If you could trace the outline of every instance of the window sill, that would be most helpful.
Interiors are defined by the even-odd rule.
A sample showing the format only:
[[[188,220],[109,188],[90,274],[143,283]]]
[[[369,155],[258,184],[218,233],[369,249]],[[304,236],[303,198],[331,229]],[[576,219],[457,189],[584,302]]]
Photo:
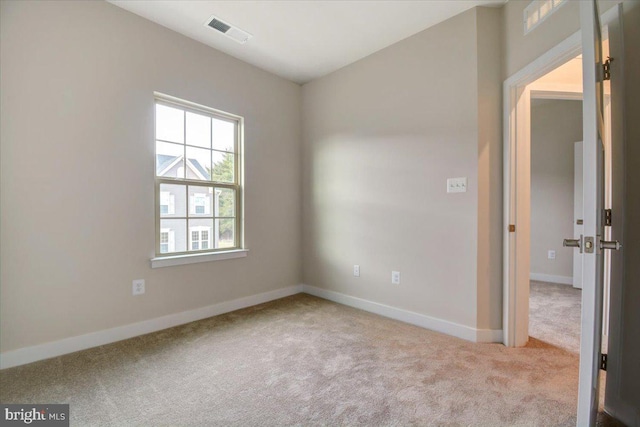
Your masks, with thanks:
[[[228,251],[211,253],[179,255],[177,256],[157,257],[150,260],[152,268],[157,268],[206,262],[239,258],[246,257],[249,249],[238,249]]]

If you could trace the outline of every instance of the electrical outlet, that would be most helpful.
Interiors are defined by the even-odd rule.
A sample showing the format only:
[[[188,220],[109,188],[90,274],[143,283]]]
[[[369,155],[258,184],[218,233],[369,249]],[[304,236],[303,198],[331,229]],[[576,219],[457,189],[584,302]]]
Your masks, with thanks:
[[[392,273],[391,280],[392,284],[396,284],[396,285],[400,284],[400,272],[398,271],[392,271]]]
[[[137,280],[133,280],[132,285],[132,295],[136,296],[137,295],[141,295],[145,293],[145,280],[143,279],[139,279]]]
[[[555,259],[556,259],[556,251],[554,250],[548,250],[548,259],[552,260]]]
[[[353,274],[355,277],[359,277],[360,275],[360,266],[358,265],[354,265],[353,268]]]

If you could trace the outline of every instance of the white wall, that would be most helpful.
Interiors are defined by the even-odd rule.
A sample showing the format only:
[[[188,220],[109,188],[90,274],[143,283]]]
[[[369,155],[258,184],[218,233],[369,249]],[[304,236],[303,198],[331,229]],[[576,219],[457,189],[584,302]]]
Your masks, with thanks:
[[[479,241],[478,194],[482,191],[494,205],[501,197],[489,194],[490,183],[499,181],[490,166],[500,157],[499,43],[490,44],[478,37],[478,26],[487,27],[486,38],[499,33],[500,10],[492,9],[479,13],[473,9],[413,36],[303,87],[304,149],[303,153],[304,283],[467,326],[500,329],[499,236],[497,251],[485,257],[498,265],[482,264],[484,286],[482,296],[490,295],[495,311],[478,307]],[[468,192],[456,194],[446,194],[446,178],[467,176]],[[478,73],[479,52],[497,61],[496,72],[489,76]],[[401,271],[401,285],[391,285],[391,270]],[[485,106],[486,127],[479,127],[479,108]],[[361,278],[352,277],[352,264],[360,264]],[[483,226],[502,219],[486,215]]]
[[[1,233],[0,344],[3,352],[166,315],[300,283],[301,209],[300,162],[300,87],[105,2],[2,1],[0,30],[1,72]],[[153,95],[154,90],[243,116],[246,121],[246,243],[250,251],[247,258],[151,270],[149,260],[154,254],[154,186]],[[131,280],[146,278],[146,295],[131,297]]]
[[[574,197],[574,142],[582,140],[582,102],[567,100],[533,100],[531,111],[531,273],[571,278],[573,274],[573,250],[562,247],[562,239],[573,236]],[[547,250],[556,250],[556,259],[548,259]]]

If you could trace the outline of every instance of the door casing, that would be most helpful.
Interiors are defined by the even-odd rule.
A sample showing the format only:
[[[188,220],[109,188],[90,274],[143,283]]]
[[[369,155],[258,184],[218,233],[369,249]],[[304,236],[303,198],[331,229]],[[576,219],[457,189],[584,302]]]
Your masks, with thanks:
[[[510,347],[524,346],[528,340],[528,319],[530,259],[530,145],[531,128],[530,123],[530,98],[581,99],[583,95],[572,88],[559,92],[531,85],[536,80],[581,53],[581,32],[578,31],[507,79],[503,85],[503,95],[504,117],[503,121],[504,149],[503,163],[504,169],[503,208],[503,343]],[[616,16],[617,8],[612,8],[601,16],[601,22],[606,25]],[[515,232],[509,232],[510,224],[515,226]]]

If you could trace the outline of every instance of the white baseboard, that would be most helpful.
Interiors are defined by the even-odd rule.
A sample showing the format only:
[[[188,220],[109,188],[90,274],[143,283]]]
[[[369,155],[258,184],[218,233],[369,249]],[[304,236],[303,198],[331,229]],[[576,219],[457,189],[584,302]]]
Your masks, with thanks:
[[[136,323],[51,342],[0,353],[0,369],[4,369],[54,357],[134,337],[203,319],[274,300],[302,292],[302,285],[297,285],[216,304],[196,309],[164,316]]]
[[[19,349],[0,353],[0,369],[10,368],[123,340],[203,319],[278,299],[303,292],[325,299],[439,332],[474,342],[502,342],[502,330],[477,329],[417,313],[350,296],[340,293],[306,285],[297,285],[216,304],[196,309],[164,316],[136,323]]]
[[[530,280],[554,283],[560,284],[573,285],[573,277],[569,276],[565,276],[551,275],[539,273],[530,273]]]
[[[481,330],[440,319],[394,307],[347,295],[341,293],[303,284],[303,292],[338,303],[360,309],[383,316],[463,339],[474,342],[502,342],[502,330]]]

